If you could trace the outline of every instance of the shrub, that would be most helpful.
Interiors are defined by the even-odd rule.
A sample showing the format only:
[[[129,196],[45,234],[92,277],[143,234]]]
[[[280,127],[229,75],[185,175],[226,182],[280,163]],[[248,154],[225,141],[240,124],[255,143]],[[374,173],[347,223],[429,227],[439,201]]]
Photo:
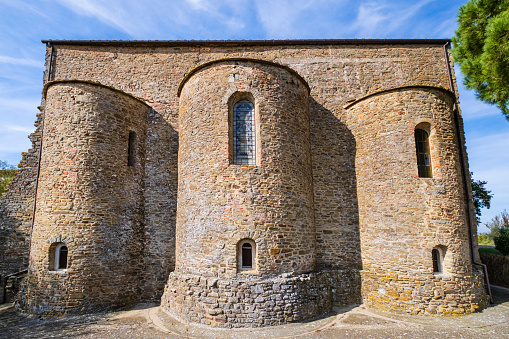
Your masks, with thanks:
[[[494,238],[495,247],[498,251],[505,255],[509,255],[509,228],[504,227],[500,229],[500,235]]]

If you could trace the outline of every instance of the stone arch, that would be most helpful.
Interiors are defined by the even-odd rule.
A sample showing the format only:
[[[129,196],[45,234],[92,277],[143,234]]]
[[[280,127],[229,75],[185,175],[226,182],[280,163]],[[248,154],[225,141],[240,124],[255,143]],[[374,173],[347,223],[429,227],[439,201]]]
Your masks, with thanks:
[[[280,68],[285,70],[292,75],[298,79],[306,87],[309,95],[311,90],[308,84],[304,78],[297,72],[291,68],[287,66],[269,61],[261,59],[249,58],[223,58],[220,59],[209,61],[199,65],[189,71],[184,77],[180,83],[177,92],[177,96],[180,97],[183,88],[186,82],[196,73],[203,69],[215,64],[221,63],[242,62],[249,62],[267,65]]]

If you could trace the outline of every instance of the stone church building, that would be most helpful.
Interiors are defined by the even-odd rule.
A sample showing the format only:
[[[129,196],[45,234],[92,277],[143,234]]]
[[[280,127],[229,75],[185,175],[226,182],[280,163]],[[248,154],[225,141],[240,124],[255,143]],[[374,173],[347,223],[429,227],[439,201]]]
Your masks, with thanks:
[[[170,41],[43,41],[47,46],[42,103],[32,138],[33,148],[24,154],[19,173],[0,200],[0,275],[13,277],[27,268],[17,300],[19,310],[33,314],[54,315],[99,312],[149,300],[160,300],[162,308],[177,319],[218,327],[256,327],[301,321],[328,313],[333,305],[350,305],[363,302],[367,307],[389,312],[422,315],[468,314],[484,307],[488,299],[477,251],[476,228],[464,136],[448,40],[411,40]]]

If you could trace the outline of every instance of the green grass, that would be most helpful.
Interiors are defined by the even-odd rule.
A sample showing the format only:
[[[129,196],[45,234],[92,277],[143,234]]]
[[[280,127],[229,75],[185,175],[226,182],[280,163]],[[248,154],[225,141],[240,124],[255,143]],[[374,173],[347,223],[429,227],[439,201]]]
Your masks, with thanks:
[[[499,251],[494,248],[479,248],[479,253],[484,253],[491,254],[500,253]]]

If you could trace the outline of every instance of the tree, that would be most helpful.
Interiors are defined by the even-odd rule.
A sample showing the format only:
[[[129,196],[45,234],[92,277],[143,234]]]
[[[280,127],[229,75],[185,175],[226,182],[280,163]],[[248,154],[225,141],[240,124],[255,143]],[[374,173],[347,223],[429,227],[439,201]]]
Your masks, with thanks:
[[[5,191],[7,186],[13,178],[16,173],[16,170],[14,166],[8,164],[7,162],[0,160],[0,197]]]
[[[466,4],[460,7],[458,15],[459,26],[452,40],[453,45],[452,54],[455,60],[459,65],[464,76],[464,83],[467,88],[475,90],[478,98],[489,104],[496,104],[509,121],[509,0],[469,0]]]
[[[501,214],[494,217],[489,222],[485,223],[485,226],[491,231],[487,234],[491,241],[492,240],[493,240],[500,235],[502,229],[509,229],[509,214],[505,209]]]
[[[500,235],[494,238],[495,248],[497,250],[504,255],[509,255],[509,228],[505,227],[500,230]]]
[[[472,187],[473,198],[472,198],[475,209],[475,213],[478,225],[480,221],[481,212],[481,208],[490,208],[490,204],[493,194],[484,187],[487,183],[487,181],[475,180],[473,178],[473,174],[474,173],[470,172]]]

